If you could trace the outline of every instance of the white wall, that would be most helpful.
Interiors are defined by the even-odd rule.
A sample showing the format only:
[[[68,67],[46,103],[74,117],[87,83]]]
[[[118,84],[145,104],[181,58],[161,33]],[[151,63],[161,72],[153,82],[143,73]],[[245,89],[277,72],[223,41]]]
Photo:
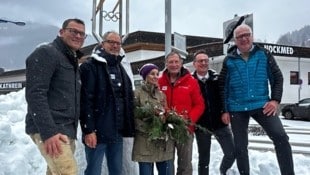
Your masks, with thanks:
[[[310,85],[308,85],[308,72],[310,72],[310,59],[308,58],[300,58],[300,77],[303,81],[304,82],[300,85],[296,85],[290,84],[290,72],[293,71],[299,71],[298,64],[298,58],[292,57],[283,57],[277,56],[275,57],[284,77],[284,85],[283,92],[282,103],[294,103],[298,102],[299,98],[301,99],[310,97]]]
[[[126,56],[130,62],[136,62],[145,60],[158,57],[165,55],[165,52],[163,51],[158,51],[142,50],[139,50],[135,51],[126,53]]]

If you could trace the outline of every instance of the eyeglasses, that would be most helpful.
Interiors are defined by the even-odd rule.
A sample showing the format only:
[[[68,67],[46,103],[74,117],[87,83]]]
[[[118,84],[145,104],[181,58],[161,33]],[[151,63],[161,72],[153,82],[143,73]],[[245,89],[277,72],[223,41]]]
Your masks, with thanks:
[[[115,45],[120,46],[121,44],[121,42],[110,40],[106,40],[103,42],[106,42],[112,45]]]
[[[84,33],[86,32],[82,32],[77,30],[73,28],[65,28],[63,29],[68,30],[71,35],[77,37],[75,36],[81,35],[79,36],[84,38],[84,39],[88,36]]]
[[[240,40],[244,38],[248,39],[252,34],[253,33],[246,33],[242,34],[238,36],[235,37],[236,40]]]
[[[209,62],[209,60],[207,59],[202,59],[198,60],[195,60],[195,62],[197,62],[201,64],[204,63],[208,64]]]

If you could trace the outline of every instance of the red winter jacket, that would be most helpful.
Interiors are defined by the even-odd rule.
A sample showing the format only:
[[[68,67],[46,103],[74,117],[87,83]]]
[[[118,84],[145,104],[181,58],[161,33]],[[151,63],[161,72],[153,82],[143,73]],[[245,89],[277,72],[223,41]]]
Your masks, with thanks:
[[[194,79],[188,70],[182,67],[180,76],[172,86],[169,79],[167,70],[164,71],[158,82],[161,90],[164,92],[167,98],[167,104],[169,109],[177,110],[175,111],[182,115],[187,114],[192,123],[196,123],[203,112],[205,108],[204,101],[200,90],[199,85],[196,79]],[[193,133],[194,127],[189,128]]]

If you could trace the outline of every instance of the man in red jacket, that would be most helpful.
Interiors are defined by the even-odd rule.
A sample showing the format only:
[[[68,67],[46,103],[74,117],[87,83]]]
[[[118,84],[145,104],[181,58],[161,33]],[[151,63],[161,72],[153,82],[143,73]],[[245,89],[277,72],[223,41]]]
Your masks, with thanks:
[[[160,88],[165,94],[167,98],[167,104],[169,109],[174,110],[181,115],[187,116],[192,123],[196,123],[199,118],[202,114],[205,107],[204,103],[197,80],[192,77],[190,73],[187,69],[183,67],[183,61],[180,55],[176,52],[173,51],[166,56],[166,68],[163,73],[159,80],[159,84]],[[191,134],[188,140],[184,143],[176,143],[176,147],[178,159],[177,175],[192,175],[193,168],[192,167],[192,156],[193,136],[194,126],[189,128]]]

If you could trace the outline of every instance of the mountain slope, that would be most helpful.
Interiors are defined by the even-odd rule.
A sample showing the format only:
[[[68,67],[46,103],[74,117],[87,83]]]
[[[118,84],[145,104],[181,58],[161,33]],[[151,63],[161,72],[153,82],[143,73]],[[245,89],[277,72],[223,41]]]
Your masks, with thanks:
[[[277,44],[290,45],[297,46],[310,47],[310,25],[307,25],[302,28],[298,30],[292,31],[294,32],[289,32],[283,35],[278,39]]]
[[[53,40],[57,35],[59,28],[54,26],[38,24],[39,23],[28,23],[24,26],[15,26],[17,25],[6,23],[8,24],[0,24],[0,51],[1,55],[0,60],[0,67],[5,68],[3,69],[9,70],[20,69],[25,68],[25,60],[28,55],[33,51],[38,44],[45,42],[49,42]]]

